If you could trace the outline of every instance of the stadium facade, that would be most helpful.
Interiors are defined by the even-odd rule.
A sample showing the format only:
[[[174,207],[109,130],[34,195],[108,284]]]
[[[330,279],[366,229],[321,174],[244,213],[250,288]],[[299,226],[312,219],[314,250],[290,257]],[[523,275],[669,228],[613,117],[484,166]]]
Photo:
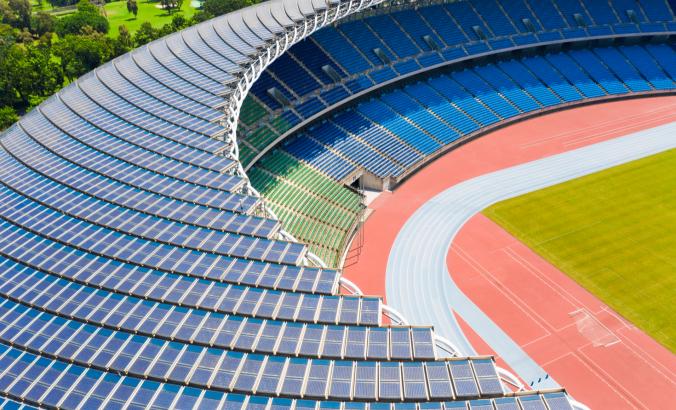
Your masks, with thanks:
[[[363,296],[356,286],[340,277],[339,265],[363,210],[361,193],[349,185],[380,189],[392,187],[430,160],[463,142],[509,122],[578,104],[675,92],[676,58],[671,40],[676,24],[670,4],[663,0],[517,0],[427,1],[411,2],[288,0],[267,2],[196,25],[133,51],[89,73],[41,104],[0,136],[0,399],[6,407],[82,408],[375,409],[585,409],[563,390],[532,391],[488,356],[468,357],[428,327],[410,324],[378,297]]]

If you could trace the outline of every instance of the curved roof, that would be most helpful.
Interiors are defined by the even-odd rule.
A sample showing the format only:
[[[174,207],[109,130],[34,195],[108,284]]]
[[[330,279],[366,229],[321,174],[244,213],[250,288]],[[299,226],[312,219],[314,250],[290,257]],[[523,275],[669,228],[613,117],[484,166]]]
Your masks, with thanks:
[[[0,388],[0,395],[25,398],[11,389],[18,385],[45,386],[44,397],[65,389],[57,383],[81,382],[87,399],[96,398],[99,387],[108,400],[128,400],[147,387],[158,402],[166,384],[176,408],[179,399],[197,395],[206,404],[204,389],[213,389],[224,404],[232,392],[257,394],[267,400],[281,394],[294,399],[312,397],[310,383],[293,386],[294,379],[327,378],[320,372],[343,370],[357,381],[362,373],[367,394],[359,397],[339,392],[315,398],[339,400],[427,401],[425,390],[375,391],[375,381],[401,390],[407,373],[415,387],[439,382],[438,399],[495,398],[506,394],[492,358],[439,360],[431,327],[381,327],[381,299],[337,294],[337,271],[303,266],[307,246],[279,238],[280,223],[260,213],[260,199],[249,185],[238,161],[235,134],[239,109],[248,90],[266,67],[292,45],[329,23],[382,1],[281,0],[264,3],[204,22],[136,49],[88,73],[49,98],[0,135],[0,276],[6,285],[0,293],[0,318],[5,319],[0,337],[0,379],[11,376],[13,385]],[[257,371],[266,372],[271,390],[251,389]],[[69,385],[58,401],[44,403],[65,407],[66,394],[80,394]],[[550,392],[544,401],[568,400],[560,393]],[[291,387],[277,385],[284,370]],[[43,396],[27,399],[41,405]],[[125,393],[122,386],[136,386]]]
[[[64,96],[70,99],[70,107],[78,114],[102,109],[111,113],[123,123],[155,133],[160,129],[167,130],[165,137],[200,150],[218,154],[228,149],[236,161],[237,151],[235,135],[240,108],[249,88],[267,66],[291,46],[320,28],[341,18],[369,7],[383,1],[271,0],[212,19],[157,40],[121,56],[78,79],[38,108],[51,104],[54,99],[66,102]],[[239,168],[238,164],[220,158],[224,172],[228,167]],[[151,117],[155,122],[149,123],[139,120],[137,114]],[[212,139],[226,141],[227,146],[222,145]],[[172,135],[186,136],[181,138]]]
[[[382,2],[384,0],[355,1],[308,0],[271,0],[196,25],[158,40],[131,52],[110,63],[117,68],[132,59],[145,73],[139,73],[137,79],[145,81],[145,75],[156,78],[167,84],[162,78],[178,84],[175,91],[186,100],[179,109],[202,120],[219,123],[211,125],[205,124],[206,135],[226,141],[232,154],[237,157],[236,131],[240,108],[251,86],[267,66],[294,44],[319,29],[341,18]],[[135,83],[147,91],[143,84]],[[105,66],[96,71],[107,70]]]

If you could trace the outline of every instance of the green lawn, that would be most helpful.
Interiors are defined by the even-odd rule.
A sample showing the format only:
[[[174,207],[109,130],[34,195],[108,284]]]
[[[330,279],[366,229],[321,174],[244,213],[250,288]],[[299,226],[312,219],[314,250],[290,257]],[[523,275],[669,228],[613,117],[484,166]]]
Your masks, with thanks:
[[[676,149],[639,160],[499,203],[485,210],[484,213],[571,277],[622,315],[672,351],[676,352],[676,220]]]
[[[117,1],[105,4],[106,15],[110,24],[109,36],[115,38],[119,35],[118,27],[124,23],[132,34],[136,31],[143,22],[150,21],[154,27],[159,28],[165,24],[171,22],[172,17],[178,13],[180,13],[187,18],[192,17],[196,10],[191,4],[191,0],[184,0],[180,11],[174,12],[170,15],[162,9],[156,7],[159,3],[159,1],[150,2],[145,0],[136,0],[139,8],[137,17],[127,11],[126,5],[126,1]]]

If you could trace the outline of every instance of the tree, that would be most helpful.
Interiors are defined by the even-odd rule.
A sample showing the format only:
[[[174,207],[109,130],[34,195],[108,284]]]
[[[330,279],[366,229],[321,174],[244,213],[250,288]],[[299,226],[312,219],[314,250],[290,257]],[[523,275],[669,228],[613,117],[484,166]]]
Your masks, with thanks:
[[[0,56],[1,58],[5,49],[16,42],[16,30],[9,25],[0,23]]]
[[[54,45],[54,54],[61,59],[61,66],[64,74],[67,78],[74,79],[92,70],[115,56],[115,45],[113,40],[101,33],[92,30],[82,35],[67,35]]]
[[[1,95],[0,105],[11,105],[25,107],[30,106],[32,102],[41,100],[56,92],[63,84],[64,77],[60,65],[52,57],[49,43],[40,41],[23,44],[13,44],[2,57],[0,65],[0,83],[5,91]]]
[[[120,55],[132,49],[133,47],[133,40],[130,33],[128,29],[125,25],[120,25],[118,28],[119,35],[115,43],[115,54]]]
[[[59,7],[68,6],[75,4],[79,1],[77,0],[47,0],[50,5],[55,8],[55,7]]]
[[[174,15],[171,22],[171,27],[173,31],[178,31],[183,29],[186,28],[191,25],[191,22],[183,16],[181,15]]]
[[[136,1],[137,0],[127,0],[127,4],[126,2],[128,12],[129,12],[135,15],[134,16],[136,19],[138,12],[138,5]]]
[[[10,106],[2,106],[0,109],[0,131],[1,131],[10,126],[14,123],[19,120],[19,117],[14,109]]]
[[[29,28],[32,8],[30,0],[0,0],[0,18],[1,22],[5,23],[17,28]]]
[[[204,12],[211,16],[217,16],[231,12],[260,2],[260,0],[205,0],[202,5]]]
[[[134,35],[134,46],[139,47],[152,41],[159,38],[159,32],[147,21],[141,24],[141,25]]]
[[[183,3],[183,0],[160,0],[160,3],[163,9],[168,11],[170,15],[173,11],[181,8]]]
[[[94,4],[93,4],[88,0],[80,0],[77,4],[77,11],[81,13],[90,14],[100,14],[98,7]]]
[[[109,24],[107,19],[101,15],[98,8],[87,0],[81,0],[78,4],[78,10],[77,12],[58,19],[55,30],[60,37],[63,37],[69,34],[78,34],[82,33],[83,28],[87,26],[100,33],[106,34],[109,29]]]
[[[31,21],[31,30],[35,35],[41,36],[47,33],[54,31],[56,24],[56,18],[50,14],[40,11],[32,16]]]
[[[173,16],[172,21],[169,23],[164,24],[161,28],[158,33],[158,37],[162,37],[185,28],[192,24],[191,22],[180,14],[178,14]]]

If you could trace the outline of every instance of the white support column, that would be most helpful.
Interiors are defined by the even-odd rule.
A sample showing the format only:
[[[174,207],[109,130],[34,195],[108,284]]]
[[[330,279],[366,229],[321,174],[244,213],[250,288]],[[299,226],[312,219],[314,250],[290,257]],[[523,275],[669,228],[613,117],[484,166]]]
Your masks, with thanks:
[[[339,284],[352,294],[355,295],[361,296],[364,294],[363,293],[359,287],[351,281],[346,278],[341,276],[339,279]]]
[[[569,397],[569,400],[573,408],[577,410],[591,410],[589,407],[580,402],[573,399]]]
[[[436,343],[436,346],[449,353],[454,357],[463,356],[462,352],[449,340],[435,333],[434,334],[434,339]]]
[[[528,390],[527,386],[522,383],[521,380],[512,373],[505,369],[500,367],[496,366],[496,369],[501,379],[509,384],[510,384],[518,389],[518,391],[523,391]]]
[[[403,315],[393,308],[385,304],[381,304],[381,310],[383,314],[392,320],[396,322],[397,325],[408,325],[408,321],[404,317]]]

